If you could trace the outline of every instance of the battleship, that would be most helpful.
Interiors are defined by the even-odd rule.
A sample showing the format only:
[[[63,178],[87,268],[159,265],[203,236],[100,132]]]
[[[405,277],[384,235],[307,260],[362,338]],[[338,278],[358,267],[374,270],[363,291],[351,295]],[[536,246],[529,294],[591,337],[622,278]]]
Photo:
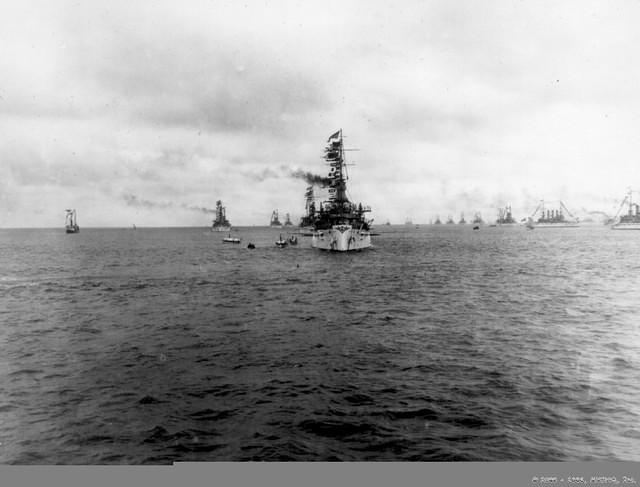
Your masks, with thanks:
[[[283,226],[281,222],[279,220],[278,211],[277,209],[273,211],[270,222],[270,226],[273,227],[281,227]]]
[[[221,200],[216,201],[216,207],[215,211],[216,217],[212,224],[211,231],[217,231],[221,232],[223,231],[228,232],[231,228],[231,224],[226,218],[226,208],[222,206]]]
[[[317,211],[312,215],[308,215],[308,221],[313,223],[312,247],[320,249],[343,252],[347,251],[360,250],[371,247],[370,225],[372,221],[365,218],[365,213],[372,211],[369,207],[364,207],[361,203],[357,205],[348,200],[346,184],[347,179],[342,130],[340,130],[330,136],[327,142],[324,158],[330,167],[328,178],[329,194],[329,201],[321,202]]]
[[[289,213],[286,213],[284,226],[291,226],[293,225],[290,219],[290,217]]]
[[[459,224],[463,225],[466,224],[466,221],[464,217],[464,213],[461,213],[461,215],[460,219],[458,223]]]
[[[545,208],[545,202],[542,200],[532,215],[528,218],[526,226],[531,229],[536,228],[563,228],[578,227],[580,226],[578,218],[574,217],[566,207],[562,201],[560,201],[558,209],[550,210]],[[534,217],[539,213],[540,215],[536,221],[534,221]],[[570,219],[565,217],[564,212],[565,212],[569,215]]]
[[[484,222],[482,219],[481,213],[480,212],[476,212],[473,219],[472,223],[477,226],[480,225],[484,224]]]
[[[74,209],[66,209],[65,230],[68,235],[69,234],[79,233],[80,229],[77,223],[76,210]]]
[[[512,206],[508,205],[504,208],[499,208],[498,213],[498,218],[496,221],[496,225],[501,226],[514,226],[518,225],[517,221],[512,217],[511,207]]]
[[[614,230],[640,230],[640,205],[632,202],[632,192],[630,189],[622,203],[618,211],[619,212],[626,203],[628,208],[626,215],[621,215],[618,220],[614,219],[615,223],[610,227]]]
[[[442,223],[439,217],[439,215],[437,215],[436,219],[437,220],[433,223],[439,225]]]
[[[313,231],[313,227],[316,215],[315,216],[316,211],[314,199],[314,193],[313,186],[308,186],[305,193],[305,214],[301,218],[299,225],[301,229],[301,233],[306,236],[312,236]]]
[[[455,223],[452,216],[450,214],[447,219],[446,224],[453,224]]]

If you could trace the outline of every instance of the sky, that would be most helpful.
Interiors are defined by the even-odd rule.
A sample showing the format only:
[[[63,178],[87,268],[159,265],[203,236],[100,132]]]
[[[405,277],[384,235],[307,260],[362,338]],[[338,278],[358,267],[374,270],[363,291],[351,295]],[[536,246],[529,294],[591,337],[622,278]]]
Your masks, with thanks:
[[[615,213],[629,188],[640,189],[640,136],[640,1],[543,0],[307,1],[23,1],[0,3],[0,227],[63,227],[66,208],[76,208],[80,227],[179,226],[210,226],[216,201],[222,199],[232,225],[267,225],[274,208],[297,221],[304,212],[306,181],[295,174],[306,172],[325,176],[328,168],[321,156],[328,136],[342,128],[350,162],[348,188],[351,200],[371,206],[374,224],[413,222],[480,213],[487,219],[495,218],[499,207],[510,204],[517,219],[528,217],[541,201],[562,201],[576,215]]]

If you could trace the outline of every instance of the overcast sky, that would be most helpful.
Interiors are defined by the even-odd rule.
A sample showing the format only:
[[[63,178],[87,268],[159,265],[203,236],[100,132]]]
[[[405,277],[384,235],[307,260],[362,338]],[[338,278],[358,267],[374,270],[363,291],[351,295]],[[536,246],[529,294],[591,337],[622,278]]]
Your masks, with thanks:
[[[372,206],[375,223],[413,221],[480,212],[494,219],[498,207],[511,202],[517,219],[530,215],[540,200],[563,200],[570,210],[615,212],[628,187],[640,189],[640,1],[492,0],[488,2],[452,0],[402,1],[142,1],[31,2],[22,0],[0,4],[0,227],[62,227],[66,208],[77,208],[80,226],[210,225],[216,200],[222,198],[232,225],[268,224],[273,208],[299,219],[304,210],[305,181],[291,176],[296,169],[324,175],[328,169],[321,158],[327,137],[342,127],[351,148],[349,191],[352,200]]]

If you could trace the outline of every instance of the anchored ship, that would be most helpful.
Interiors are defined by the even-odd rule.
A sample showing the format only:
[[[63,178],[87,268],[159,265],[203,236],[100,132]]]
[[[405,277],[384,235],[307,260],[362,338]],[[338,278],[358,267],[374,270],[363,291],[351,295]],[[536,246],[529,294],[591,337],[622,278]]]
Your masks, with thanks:
[[[515,226],[519,223],[512,217],[511,207],[512,206],[508,205],[503,208],[499,208],[498,213],[498,218],[496,221],[496,225],[501,226]]]
[[[293,225],[290,219],[290,217],[289,213],[286,213],[284,226],[291,226]]]
[[[573,216],[561,200],[559,201],[559,205],[557,209],[550,210],[545,208],[545,202],[541,200],[541,202],[533,213],[529,218],[526,226],[531,229],[536,228],[557,228],[580,227],[579,219]],[[540,215],[534,223],[534,217],[539,213]],[[569,215],[570,219],[567,219],[564,214],[565,212]]]
[[[216,201],[216,211],[215,209],[216,216],[211,228],[212,231],[224,231],[228,232],[231,228],[231,224],[226,217],[226,208],[222,206],[221,200]]]
[[[472,222],[475,225],[480,225],[484,223],[484,222],[482,219],[481,214],[480,212],[476,212],[474,215],[474,218]]]
[[[437,220],[433,223],[436,224],[438,225],[442,223],[439,217],[439,215],[437,215],[436,219]]]
[[[452,216],[450,214],[447,219],[446,224],[453,224],[455,223]]]
[[[347,179],[342,130],[340,130],[330,136],[327,142],[324,158],[330,166],[328,178],[329,194],[329,200],[321,203],[312,220],[314,231],[312,237],[312,247],[324,250],[345,251],[360,250],[371,246],[370,225],[372,221],[365,219],[365,213],[372,210],[368,207],[363,207],[361,203],[357,205],[348,200],[346,184]]]
[[[640,205],[632,202],[632,192],[630,189],[622,203],[618,212],[619,213],[623,206],[626,204],[628,205],[628,210],[626,215],[621,215],[618,221],[610,227],[614,230],[640,230]]]
[[[66,209],[65,229],[67,234],[79,233],[80,230],[78,224],[77,225],[76,210],[74,209]]]
[[[278,213],[278,209],[274,210],[271,217],[270,226],[275,227],[281,227],[283,226],[279,220]]]
[[[466,221],[464,217],[464,213],[461,213],[461,216],[459,221],[458,224],[466,224]]]

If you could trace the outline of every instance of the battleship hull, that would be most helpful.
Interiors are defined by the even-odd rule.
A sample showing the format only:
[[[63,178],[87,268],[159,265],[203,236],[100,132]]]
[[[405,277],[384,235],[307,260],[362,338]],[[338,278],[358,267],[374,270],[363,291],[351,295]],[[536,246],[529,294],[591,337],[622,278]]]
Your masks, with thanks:
[[[614,230],[640,230],[640,223],[619,223],[612,225],[611,229]]]
[[[231,228],[230,226],[215,226],[211,228],[211,231],[216,232],[228,232],[232,229]]]
[[[342,252],[360,250],[371,247],[371,239],[370,232],[361,230],[357,230],[348,225],[337,225],[328,230],[321,230],[314,233],[312,237],[312,247],[317,248],[322,250],[326,250]]]
[[[571,228],[580,227],[580,224],[575,222],[566,222],[562,223],[534,223],[533,226],[535,228]]]

